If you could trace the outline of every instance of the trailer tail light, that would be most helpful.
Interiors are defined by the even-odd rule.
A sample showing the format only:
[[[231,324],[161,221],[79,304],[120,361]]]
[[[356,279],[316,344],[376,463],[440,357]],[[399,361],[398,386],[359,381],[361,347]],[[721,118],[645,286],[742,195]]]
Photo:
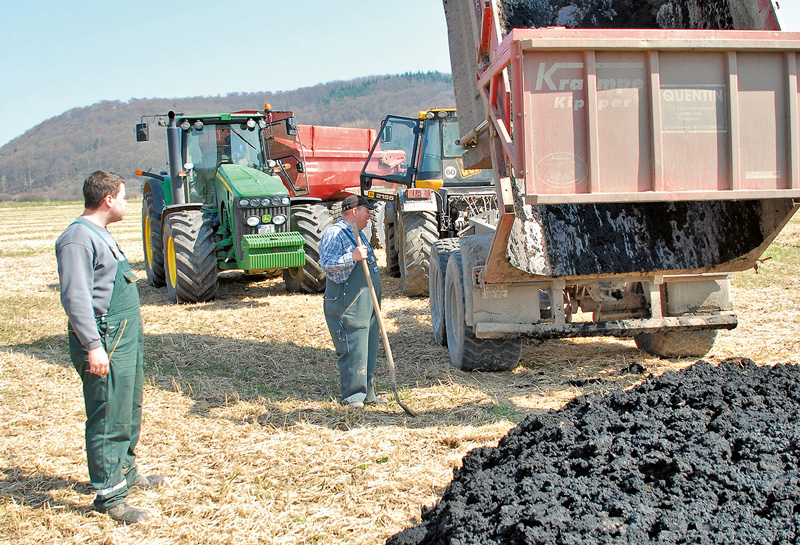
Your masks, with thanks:
[[[425,200],[430,200],[431,196],[431,190],[429,189],[411,188],[406,191],[406,195],[408,199]]]

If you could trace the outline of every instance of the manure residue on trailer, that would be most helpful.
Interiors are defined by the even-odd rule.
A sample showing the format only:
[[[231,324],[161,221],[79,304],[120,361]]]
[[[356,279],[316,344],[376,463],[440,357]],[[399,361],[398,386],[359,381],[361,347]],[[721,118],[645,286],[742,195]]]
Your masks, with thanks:
[[[562,409],[527,418],[494,448],[478,448],[467,454],[439,503],[423,512],[423,523],[391,537],[387,545],[446,544],[450,545],[586,543],[797,543],[800,538],[800,373],[798,365],[758,366],[749,359],[731,358],[715,367],[701,360],[685,370],[651,378],[632,390],[576,398]]]
[[[530,28],[552,26],[564,26],[570,28],[599,28],[730,29],[734,28],[732,15],[727,0],[512,0],[499,1],[502,18],[506,32],[513,28]]]

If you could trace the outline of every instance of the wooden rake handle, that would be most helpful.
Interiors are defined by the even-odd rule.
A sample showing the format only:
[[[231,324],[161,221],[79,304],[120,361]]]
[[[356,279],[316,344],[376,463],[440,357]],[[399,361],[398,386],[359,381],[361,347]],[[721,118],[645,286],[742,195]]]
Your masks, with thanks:
[[[396,380],[395,366],[386,328],[375,289],[371,277],[369,270],[369,266],[366,259],[361,261],[375,311],[385,351],[387,356],[387,360],[390,373],[390,379],[393,393],[396,401],[401,408],[410,416],[415,417],[415,413],[400,400]],[[359,232],[354,222],[348,222],[353,232],[357,245],[360,245],[360,241]]]

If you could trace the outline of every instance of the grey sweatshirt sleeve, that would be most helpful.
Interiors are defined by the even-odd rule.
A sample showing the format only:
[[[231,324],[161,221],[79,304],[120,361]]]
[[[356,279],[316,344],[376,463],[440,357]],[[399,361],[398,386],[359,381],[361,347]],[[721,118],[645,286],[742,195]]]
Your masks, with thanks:
[[[86,350],[96,348],[102,344],[95,317],[105,314],[108,310],[117,269],[117,260],[104,240],[84,226],[72,224],[56,242],[56,253],[61,290],[61,301],[73,330]]]

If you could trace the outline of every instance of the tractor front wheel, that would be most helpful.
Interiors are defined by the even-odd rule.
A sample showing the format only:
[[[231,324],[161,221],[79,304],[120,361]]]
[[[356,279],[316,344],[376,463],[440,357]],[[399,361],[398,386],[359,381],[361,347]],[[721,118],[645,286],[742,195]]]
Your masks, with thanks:
[[[214,298],[218,285],[218,273],[215,252],[214,232],[210,218],[203,215],[200,210],[186,210],[169,214],[165,220],[163,238],[165,271],[168,299],[173,303],[193,303],[209,301]]]
[[[326,276],[320,265],[320,254],[319,245],[323,232],[334,223],[330,210],[323,205],[316,205],[296,205],[292,207],[291,226],[293,231],[301,233],[306,241],[304,245],[306,264],[302,267],[285,269],[283,275],[286,288],[290,293],[319,293],[325,291],[326,281]]]
[[[395,278],[401,277],[399,256],[396,233],[396,222],[388,220],[389,216],[386,213],[384,226],[385,234],[385,243],[386,253],[387,271],[388,275]]]
[[[400,244],[395,238],[395,243],[399,256],[403,294],[410,296],[428,296],[428,276],[430,265],[430,253],[432,244],[438,240],[438,228],[435,213],[430,211],[398,212],[397,234],[402,237]]]

